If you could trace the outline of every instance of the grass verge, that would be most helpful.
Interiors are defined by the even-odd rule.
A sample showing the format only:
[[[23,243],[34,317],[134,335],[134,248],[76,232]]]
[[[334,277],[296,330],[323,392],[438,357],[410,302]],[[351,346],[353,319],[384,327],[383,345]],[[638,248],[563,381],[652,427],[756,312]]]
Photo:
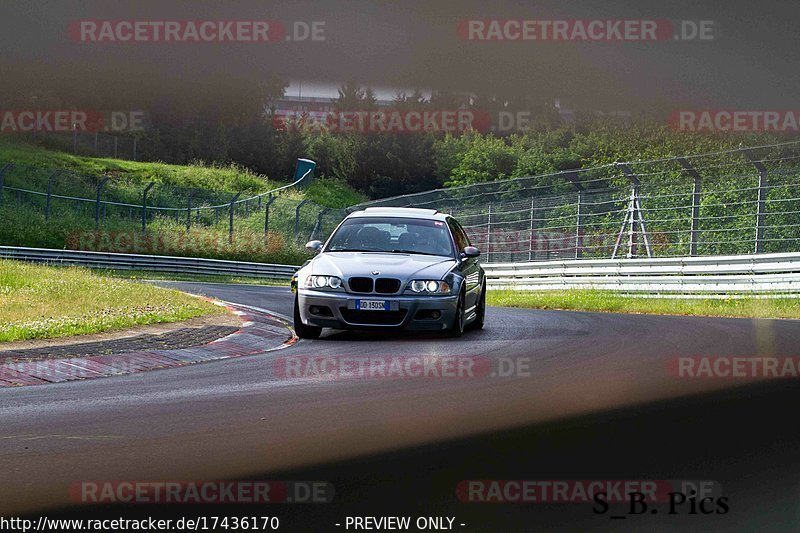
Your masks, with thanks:
[[[233,165],[173,165],[78,156],[0,138],[0,167],[9,162],[16,164],[3,177],[6,186],[42,192],[51,188],[56,194],[79,198],[95,198],[99,176],[112,177],[102,190],[103,199],[140,206],[144,187],[151,182],[157,185],[149,192],[149,204],[182,209],[171,211],[151,212],[147,222],[147,239],[141,233],[141,210],[134,207],[105,205],[97,212],[94,202],[80,202],[56,197],[47,202],[46,197],[6,189],[0,204],[0,244],[4,245],[209,258],[298,265],[311,256],[302,246],[315,227],[322,235],[332,230],[341,215],[338,209],[364,201],[364,197],[339,180],[318,177],[305,189],[290,188],[275,196],[269,210],[269,238],[265,238],[265,214],[262,201],[252,201],[234,209],[234,238],[229,241],[229,213],[227,209],[195,211],[192,218],[191,231],[187,233],[187,195],[190,190],[197,192],[194,206],[222,205],[238,191],[248,197],[284,184]],[[334,210],[323,219],[317,217],[324,212],[321,205]],[[303,200],[313,201],[298,211]],[[52,174],[55,168],[71,171]],[[296,228],[302,235],[303,239],[296,236]]]
[[[205,164],[199,161],[189,165],[179,165],[156,162],[146,162],[76,155],[9,139],[0,139],[0,161],[42,170],[41,174],[19,169],[19,176],[12,170],[6,180],[7,185],[20,185],[42,191],[46,189],[47,179],[53,169],[65,169],[81,176],[109,176],[113,178],[105,187],[106,199],[136,202],[141,196],[142,188],[151,182],[184,189],[183,194],[194,188],[219,193],[227,198],[238,192],[244,192],[244,197],[265,192],[289,183],[291,176],[266,177],[234,164]],[[318,176],[308,188],[302,191],[294,189],[285,191],[282,195],[299,201],[305,198],[324,206],[332,208],[342,208],[365,201],[365,197],[340,180]],[[56,181],[54,193],[93,198],[95,183],[82,183],[76,178],[69,178],[69,183]],[[185,196],[173,199],[180,205],[184,205]],[[68,185],[69,190],[60,190]]]
[[[222,308],[205,301],[174,290],[164,289],[133,281],[97,275],[85,269],[41,266],[4,260],[0,261],[0,342],[69,336],[94,333],[139,325],[179,321],[199,316],[225,312]]]
[[[529,292],[509,290],[490,290],[487,294],[487,304],[494,306],[585,311],[668,315],[762,318],[800,318],[800,299],[792,298],[699,298],[695,299],[677,298],[643,298],[620,295],[611,291],[589,290],[573,290],[546,292]]]
[[[212,275],[173,273],[164,273],[128,270],[93,270],[97,275],[106,277],[139,281],[153,280],[174,281],[218,283],[238,284],[245,285],[276,286],[289,288],[290,284],[290,280],[285,280],[266,278],[239,277],[226,275]]]

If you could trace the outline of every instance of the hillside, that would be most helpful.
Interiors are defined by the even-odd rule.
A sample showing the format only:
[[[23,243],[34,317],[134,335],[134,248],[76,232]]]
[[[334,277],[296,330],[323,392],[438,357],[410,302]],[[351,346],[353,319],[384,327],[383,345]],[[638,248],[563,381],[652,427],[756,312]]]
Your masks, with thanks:
[[[239,203],[234,208],[234,234],[229,238],[229,202],[240,192],[240,199],[251,198],[288,183],[288,178],[276,179],[255,174],[235,165],[174,165],[77,156],[2,139],[0,143],[0,167],[10,163],[15,165],[5,175],[0,217],[4,222],[0,227],[0,245],[81,249],[118,252],[130,252],[297,264],[308,256],[301,243],[314,229],[319,214],[328,209],[340,209],[363,201],[364,197],[338,179],[316,178],[309,187],[302,190],[292,188],[280,193],[270,207],[269,239],[264,236],[266,197]],[[143,190],[151,183],[156,184],[148,191],[147,234],[141,232]],[[111,178],[102,186],[100,209],[95,202],[98,185],[104,177]],[[45,193],[51,180],[52,194],[66,198],[53,197],[48,205]],[[191,197],[191,226],[187,228],[187,214]],[[297,208],[303,203],[296,225]]]
[[[206,165],[202,164],[178,165],[154,162],[139,162],[116,159],[79,156],[59,151],[55,151],[5,138],[0,138],[0,164],[10,163],[40,170],[34,173],[26,172],[27,183],[46,186],[47,170],[64,169],[78,175],[95,176],[111,176],[115,184],[121,191],[127,188],[139,190],[142,185],[152,181],[179,189],[197,188],[223,194],[231,194],[242,191],[255,195],[288,183],[288,176],[269,177],[256,174],[234,164],[224,165]],[[327,207],[340,208],[364,201],[365,197],[340,181],[323,177],[318,179],[298,196]],[[86,198],[93,198],[94,191],[86,186]],[[5,185],[12,185],[8,177]]]

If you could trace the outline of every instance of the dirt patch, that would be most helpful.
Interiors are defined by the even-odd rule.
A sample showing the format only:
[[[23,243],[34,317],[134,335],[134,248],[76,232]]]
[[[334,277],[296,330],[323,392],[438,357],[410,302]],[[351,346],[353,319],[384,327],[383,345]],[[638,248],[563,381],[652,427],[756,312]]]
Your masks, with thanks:
[[[186,348],[203,345],[238,331],[243,323],[237,316],[229,313],[222,314],[203,316],[184,321],[164,324],[154,324],[96,334],[60,338],[9,342],[0,344],[0,361],[13,361],[34,360],[101,355],[113,355],[146,350],[158,350]]]

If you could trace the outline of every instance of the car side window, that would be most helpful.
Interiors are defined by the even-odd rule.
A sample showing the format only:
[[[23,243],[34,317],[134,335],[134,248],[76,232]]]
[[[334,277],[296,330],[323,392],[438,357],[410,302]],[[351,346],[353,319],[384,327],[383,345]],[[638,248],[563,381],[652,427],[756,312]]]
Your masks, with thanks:
[[[454,220],[454,223],[462,237],[465,243],[465,248],[466,246],[470,246],[472,245],[470,240],[466,232],[460,224],[459,222]]]
[[[470,245],[465,233],[458,223],[452,218],[448,218],[448,226],[449,226],[459,252],[463,251],[465,247]]]

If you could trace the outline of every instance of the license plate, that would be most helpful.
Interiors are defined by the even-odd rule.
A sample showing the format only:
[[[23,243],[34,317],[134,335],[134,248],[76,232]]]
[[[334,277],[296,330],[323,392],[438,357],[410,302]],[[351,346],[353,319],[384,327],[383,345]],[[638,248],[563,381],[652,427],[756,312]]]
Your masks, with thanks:
[[[355,304],[356,310],[371,310],[386,311],[390,310],[390,302],[385,300],[356,300]]]

